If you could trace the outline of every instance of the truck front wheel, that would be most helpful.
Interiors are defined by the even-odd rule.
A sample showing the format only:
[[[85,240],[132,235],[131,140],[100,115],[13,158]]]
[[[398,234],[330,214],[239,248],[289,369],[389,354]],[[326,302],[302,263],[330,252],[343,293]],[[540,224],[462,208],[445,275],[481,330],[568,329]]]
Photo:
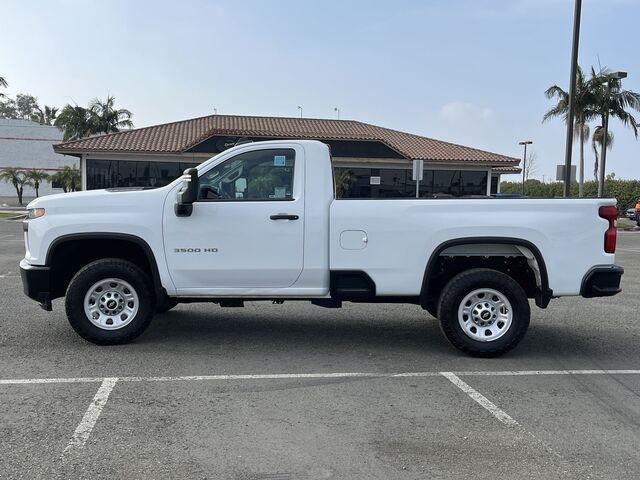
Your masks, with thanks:
[[[439,305],[439,318],[441,327],[448,340],[457,348],[470,355],[480,357],[493,357],[498,356],[514,348],[526,334],[530,319],[530,309],[527,297],[521,286],[511,277],[501,272],[488,269],[472,269],[459,274],[452,279],[443,290]]]
[[[116,259],[103,259],[91,263],[82,268],[72,279],[67,290],[65,303],[67,316],[72,328],[83,338],[93,343],[103,345],[127,343],[140,335],[148,326],[152,318],[155,306],[153,300],[152,287],[148,276],[136,265],[127,261]]]

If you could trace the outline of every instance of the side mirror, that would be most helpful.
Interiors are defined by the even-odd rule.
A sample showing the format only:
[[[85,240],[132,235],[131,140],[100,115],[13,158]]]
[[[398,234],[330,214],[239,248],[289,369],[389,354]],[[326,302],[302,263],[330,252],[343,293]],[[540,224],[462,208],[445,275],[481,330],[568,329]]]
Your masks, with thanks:
[[[175,206],[175,215],[181,217],[187,217],[191,215],[193,210],[193,203],[197,200],[199,191],[199,181],[198,172],[196,168],[185,169],[184,175],[182,177],[183,183],[177,195],[177,202]]]

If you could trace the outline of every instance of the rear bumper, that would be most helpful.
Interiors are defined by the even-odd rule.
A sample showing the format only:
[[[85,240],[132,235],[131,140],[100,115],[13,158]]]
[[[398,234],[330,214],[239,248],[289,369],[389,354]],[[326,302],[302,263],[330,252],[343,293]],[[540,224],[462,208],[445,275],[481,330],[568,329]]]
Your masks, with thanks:
[[[624,273],[624,269],[617,265],[594,266],[585,276],[582,282],[580,294],[586,298],[610,296],[615,295],[621,291],[620,285],[621,277]]]
[[[30,264],[23,259],[20,263],[20,270],[24,293],[30,298],[38,302],[42,308],[48,311],[52,310],[51,301],[50,274],[50,267],[44,266],[35,266]]]

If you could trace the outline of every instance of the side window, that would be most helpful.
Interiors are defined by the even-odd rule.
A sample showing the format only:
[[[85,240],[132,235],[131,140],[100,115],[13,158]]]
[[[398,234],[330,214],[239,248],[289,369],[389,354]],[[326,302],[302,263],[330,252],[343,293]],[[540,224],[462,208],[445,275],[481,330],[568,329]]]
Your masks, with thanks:
[[[216,166],[200,177],[199,200],[233,200],[237,201],[248,200],[293,200],[293,181],[295,161],[295,151],[291,149],[269,149],[267,150],[257,150],[237,155]]]

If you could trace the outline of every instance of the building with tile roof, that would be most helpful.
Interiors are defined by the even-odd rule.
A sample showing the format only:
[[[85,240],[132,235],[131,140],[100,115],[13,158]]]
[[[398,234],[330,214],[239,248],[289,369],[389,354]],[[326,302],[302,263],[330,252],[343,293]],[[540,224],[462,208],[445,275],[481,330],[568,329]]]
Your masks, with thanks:
[[[211,115],[202,117],[59,143],[53,146],[55,153],[75,156],[81,159],[84,189],[120,186],[161,186],[179,176],[182,171],[240,142],[282,139],[315,139],[329,144],[335,167],[349,169],[356,179],[352,193],[358,196],[405,196],[414,186],[411,178],[412,160],[422,160],[431,180],[434,189],[425,192],[448,195],[469,195],[489,192],[492,183],[496,190],[500,174],[519,172],[519,159],[478,149],[352,120],[222,115]]]

